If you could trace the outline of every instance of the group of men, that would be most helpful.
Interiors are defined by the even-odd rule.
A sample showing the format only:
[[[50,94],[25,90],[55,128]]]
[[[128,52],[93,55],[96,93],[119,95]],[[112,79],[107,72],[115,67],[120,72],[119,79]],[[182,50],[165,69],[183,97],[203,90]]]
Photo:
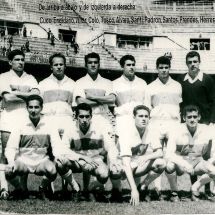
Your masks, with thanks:
[[[120,64],[123,70],[122,76],[112,82],[99,75],[100,58],[97,53],[89,53],[85,58],[86,75],[75,82],[65,75],[66,65],[66,57],[60,53],[53,54],[49,59],[50,67],[52,74],[38,84],[35,78],[24,71],[25,54],[19,50],[14,50],[9,53],[8,58],[11,70],[0,75],[0,89],[2,108],[0,123],[2,149],[1,162],[5,164],[5,171],[0,171],[1,193],[1,199],[9,199],[8,182],[15,186],[14,195],[28,197],[27,180],[29,173],[43,176],[39,189],[43,197],[50,191],[58,172],[62,178],[64,190],[68,184],[75,194],[80,194],[80,185],[72,173],[83,173],[83,181],[82,192],[87,199],[95,192],[90,185],[91,177],[103,187],[109,177],[112,184],[112,199],[119,199],[122,187],[121,180],[127,178],[131,191],[130,203],[138,206],[140,199],[150,200],[148,189],[149,184],[154,181],[157,198],[162,199],[161,190],[162,186],[161,175],[165,171],[170,184],[171,191],[170,200],[179,202],[177,180],[177,175],[181,175],[186,172],[191,175],[191,185],[192,200],[198,201],[200,197],[199,191],[200,187],[215,179],[215,160],[213,154],[213,138],[212,125],[215,121],[215,92],[213,79],[209,76],[200,71],[200,54],[194,51],[189,52],[186,57],[188,72],[177,81],[173,80],[170,76],[171,60],[164,55],[155,60],[158,73],[157,79],[148,85],[144,80],[135,75],[135,58],[131,55],[125,55],[120,60]]]

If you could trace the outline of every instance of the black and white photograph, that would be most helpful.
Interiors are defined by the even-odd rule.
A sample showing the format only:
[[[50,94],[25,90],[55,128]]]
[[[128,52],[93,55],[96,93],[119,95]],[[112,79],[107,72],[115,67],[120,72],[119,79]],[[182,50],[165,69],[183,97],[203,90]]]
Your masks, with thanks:
[[[215,214],[215,0],[47,0],[0,0],[0,214],[157,214]]]

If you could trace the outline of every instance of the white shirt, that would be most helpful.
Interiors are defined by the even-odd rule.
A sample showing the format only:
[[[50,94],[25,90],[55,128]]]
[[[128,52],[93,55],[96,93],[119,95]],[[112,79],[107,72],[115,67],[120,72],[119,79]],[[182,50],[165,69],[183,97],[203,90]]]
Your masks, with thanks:
[[[120,136],[119,136],[120,156],[132,156],[139,155],[139,156],[147,153],[147,154],[152,152],[157,149],[162,148],[161,143],[158,141],[151,141],[150,137],[149,137],[147,129],[145,131],[142,138],[141,138],[139,133],[136,127],[134,122],[126,126],[127,127],[124,133],[124,135]]]
[[[25,157],[29,164],[38,163],[48,155],[48,151],[51,147],[53,155],[56,156],[63,154],[67,154],[68,150],[66,147],[62,146],[60,137],[57,130],[50,119],[45,116],[41,116],[40,120],[37,126],[35,127],[29,118],[23,123],[19,125],[12,131],[7,144],[5,151],[5,155],[9,163],[13,163],[15,159],[16,153],[19,156]]]
[[[134,80],[133,81],[129,81],[123,74],[122,76],[114,81],[113,82],[113,91],[116,97],[116,102],[117,106],[115,109],[115,113],[118,115],[130,114],[133,112],[133,108],[138,105],[142,105],[144,102],[146,86],[147,86],[146,82],[142,79],[135,76]]]
[[[185,123],[179,125],[177,133],[170,133],[169,138],[169,144],[167,145],[167,149],[168,155],[176,153],[177,154],[182,156],[186,156],[194,160],[207,154],[211,155],[210,154],[211,152],[211,148],[209,146],[209,141],[212,140],[212,135],[211,130],[210,130],[208,125],[202,124],[198,124],[197,128],[193,136],[192,136],[187,127]]]
[[[202,82],[203,78],[203,72],[199,71],[199,72],[195,78],[193,80],[191,77],[187,72],[186,76],[185,74],[184,81],[188,80],[189,82],[189,83],[193,84],[194,83],[198,80]]]
[[[53,115],[60,115],[58,114],[72,115],[72,109],[71,109],[73,98],[73,94],[75,82],[71,79],[66,76],[61,80],[58,80],[52,73],[50,76],[39,83],[39,89],[43,96],[44,104],[43,113]]]
[[[86,92],[89,91],[93,94],[101,96],[105,96],[109,95],[113,93],[112,88],[112,82],[109,80],[102,77],[98,74],[97,78],[98,79],[94,80],[87,74],[87,75],[76,81],[74,93],[74,106],[76,105],[75,101],[77,98],[78,97],[86,98]],[[99,105],[97,106],[93,106],[93,113],[95,114],[99,114],[106,113],[108,109],[108,106],[106,105]]]
[[[12,70],[9,71],[4,73],[3,72],[0,76],[0,97],[2,97],[2,93],[7,92],[12,93],[12,89],[15,88],[20,91],[23,92],[29,92],[33,89],[35,88],[38,89],[38,84],[36,80],[33,76],[28,74],[25,71],[20,77]],[[3,108],[7,111],[15,110],[16,109],[21,108],[25,108],[26,105],[25,104],[24,100],[20,99],[17,99],[17,101],[11,102],[5,102],[7,101],[3,100]]]
[[[180,119],[180,109],[179,105],[182,101],[182,88],[180,84],[176,81],[174,81],[170,76],[166,84],[162,83],[158,77],[155,81],[154,81],[148,85],[145,96],[145,105],[151,109],[151,118],[166,119]]]
[[[113,159],[117,157],[118,153],[117,147],[116,147],[115,143],[115,139],[113,135],[112,134],[112,128],[107,124],[95,121],[96,120],[92,119],[90,126],[88,130],[85,135],[80,129],[78,123],[77,123],[73,126],[71,130],[66,130],[63,137],[62,141],[64,145],[77,152],[77,153],[84,154],[90,156],[96,155],[100,153],[105,151],[107,152],[110,159],[112,158]]]

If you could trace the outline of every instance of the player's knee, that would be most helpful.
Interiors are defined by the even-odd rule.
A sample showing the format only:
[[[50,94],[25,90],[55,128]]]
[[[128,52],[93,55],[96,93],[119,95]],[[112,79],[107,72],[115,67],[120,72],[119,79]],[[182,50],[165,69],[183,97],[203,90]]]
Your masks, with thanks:
[[[168,174],[172,174],[175,170],[175,164],[171,162],[167,162],[166,167],[166,171]]]
[[[30,173],[29,172],[27,166],[20,161],[18,160],[16,160],[14,167],[14,173],[18,175],[22,175]]]
[[[111,179],[118,180],[116,179],[121,179],[121,174],[122,176],[121,171],[112,171],[110,170],[109,174]]]
[[[176,167],[176,172],[177,176],[182,176],[184,174],[184,170],[180,168],[177,166]]]
[[[58,161],[56,161],[56,169],[59,174],[62,175],[66,174],[68,172],[69,168],[66,164],[66,163]]]
[[[95,172],[96,174],[97,180],[101,183],[103,184],[107,182],[109,176],[109,172],[107,168],[97,168]]]
[[[158,159],[155,161],[156,163],[154,170],[155,172],[160,173],[161,173],[165,170],[166,166],[166,161],[163,159]]]
[[[57,171],[55,166],[53,162],[53,164],[51,163],[50,163],[46,165],[46,174],[45,175],[51,180],[55,180],[55,179],[57,175]]]

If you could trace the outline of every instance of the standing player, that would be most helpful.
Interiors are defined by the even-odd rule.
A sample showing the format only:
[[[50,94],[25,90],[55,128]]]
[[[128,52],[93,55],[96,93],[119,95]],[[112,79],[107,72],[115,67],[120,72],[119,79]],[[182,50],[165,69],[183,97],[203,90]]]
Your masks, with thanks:
[[[23,52],[19,50],[12,50],[8,55],[9,64],[11,67],[10,71],[7,72],[0,75],[0,94],[2,101],[3,110],[1,114],[0,130],[1,134],[2,149],[1,162],[5,163],[4,152],[11,130],[16,123],[13,122],[15,118],[17,123],[19,121],[26,115],[25,103],[23,99],[24,99],[28,96],[33,93],[38,93],[38,84],[35,78],[31,75],[27,74],[24,70],[25,60],[25,56]],[[5,178],[4,172],[0,172],[1,188],[1,198],[7,198],[8,194],[8,189],[7,182]]]
[[[156,63],[156,67],[158,71],[158,78],[154,81],[148,85],[145,98],[145,105],[151,109],[151,117],[149,125],[149,130],[150,136],[153,136],[155,142],[162,141],[163,147],[167,143],[170,131],[174,129],[176,125],[180,122],[179,105],[182,101],[182,97],[181,96],[182,92],[181,85],[177,82],[172,79],[169,75],[171,64],[170,59],[164,56],[162,56],[157,59]],[[177,191],[176,180],[175,176],[167,174],[168,179],[170,183],[171,188],[173,191],[169,200],[174,201],[178,201],[177,192],[173,192]],[[160,192],[161,190],[161,177],[156,181],[156,185],[158,192],[158,197],[161,198]]]
[[[193,175],[203,175],[199,180],[192,185],[192,201],[199,201],[199,190],[201,186],[214,179],[215,175],[215,168],[214,164],[210,158],[212,145],[212,135],[210,134],[210,130],[208,126],[203,124],[198,123],[201,117],[199,108],[197,106],[189,105],[184,107],[183,112],[183,118],[185,122],[179,126],[177,133],[172,133],[169,138],[167,171],[171,173],[175,171],[178,175],[182,175],[184,171],[185,171]]]
[[[43,95],[44,105],[43,113],[52,117],[56,119],[56,123],[58,124],[59,133],[62,138],[65,129],[70,127],[72,123],[73,119],[72,103],[73,99],[74,81],[65,75],[66,63],[66,59],[64,55],[60,53],[54,53],[49,59],[50,66],[52,73],[50,76],[39,83],[39,89]]]
[[[66,162],[59,166],[59,173],[66,175],[71,173],[71,170],[75,172],[81,172],[85,173],[84,184],[84,191],[87,192],[90,178],[86,176],[94,175],[100,183],[104,184],[108,180],[109,174],[109,168],[112,175],[113,174],[118,174],[119,169],[117,160],[118,152],[114,139],[107,124],[103,124],[101,121],[98,123],[95,118],[92,118],[92,109],[89,104],[81,103],[76,108],[76,116],[77,120],[76,125],[71,130],[67,130],[64,135],[62,140],[64,144],[68,146],[78,154],[87,156],[91,162],[87,163],[84,161],[72,162],[68,160]]]
[[[135,178],[148,174],[141,184],[140,182],[139,188],[141,192],[145,192],[145,190],[151,182],[155,179],[164,171],[166,163],[163,158],[162,146],[160,141],[155,142],[151,142],[150,137],[148,134],[147,127],[149,120],[150,114],[149,110],[146,106],[141,105],[134,107],[133,114],[133,121],[129,124],[124,125],[124,135],[119,136],[120,155],[122,159],[125,174],[129,183],[131,190],[131,198],[130,203],[133,205],[139,205],[139,193],[136,185]]]
[[[111,81],[104,78],[99,75],[100,59],[99,55],[98,54],[93,52],[85,56],[85,66],[87,70],[87,75],[76,81],[75,89],[74,94],[74,98],[77,104],[83,103],[87,103],[88,104],[92,107],[94,116],[97,115],[102,116],[102,118],[107,118],[105,119],[111,120],[113,116],[112,115],[108,108],[110,105],[113,106],[115,99],[114,95],[112,95],[112,83]]]

